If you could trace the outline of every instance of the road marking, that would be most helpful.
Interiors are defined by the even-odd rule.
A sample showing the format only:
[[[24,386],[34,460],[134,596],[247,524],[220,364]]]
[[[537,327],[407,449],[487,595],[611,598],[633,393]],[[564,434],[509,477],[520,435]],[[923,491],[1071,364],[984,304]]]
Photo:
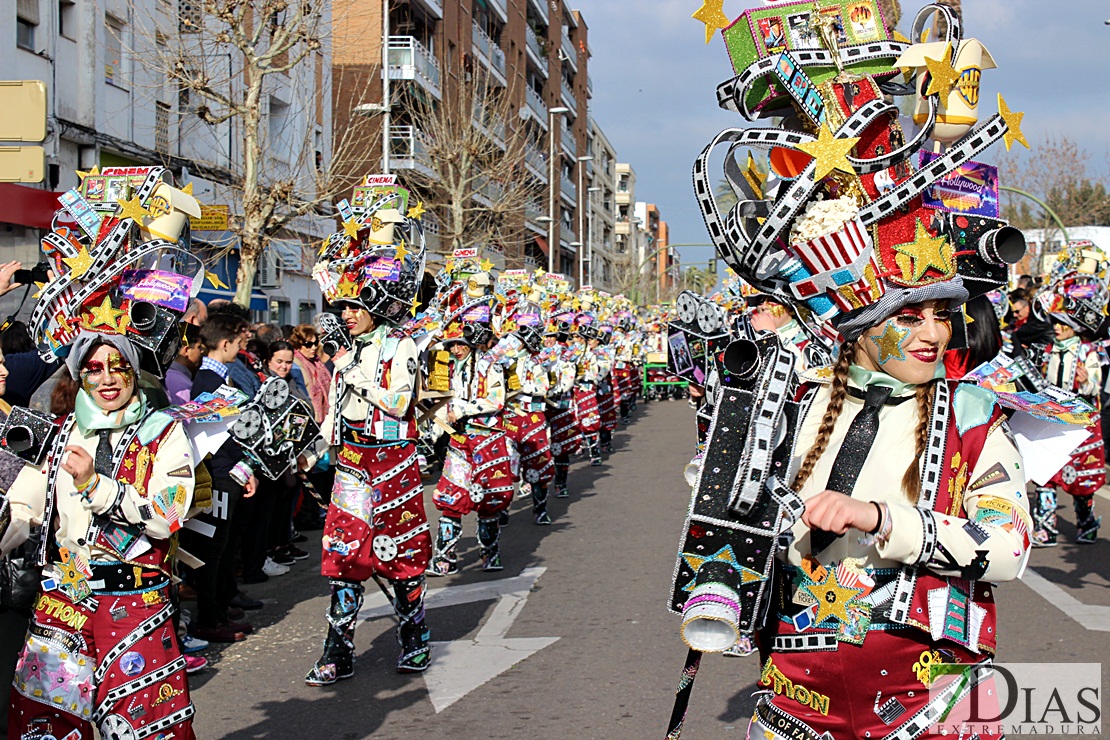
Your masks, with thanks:
[[[1110,632],[1110,606],[1088,605],[1081,602],[1064,589],[1041,576],[1031,568],[1027,568],[1020,581],[1027,585],[1066,615],[1088,630]]]
[[[425,599],[426,610],[495,599],[499,602],[474,638],[445,642],[432,642],[432,663],[423,675],[430,699],[437,714],[471,692],[532,655],[557,641],[560,637],[506,638],[507,634],[524,607],[534,585],[547,568],[526,568],[519,576],[491,581],[429,590]],[[362,621],[393,614],[393,610],[383,594],[378,592],[367,598],[368,609],[363,612]]]

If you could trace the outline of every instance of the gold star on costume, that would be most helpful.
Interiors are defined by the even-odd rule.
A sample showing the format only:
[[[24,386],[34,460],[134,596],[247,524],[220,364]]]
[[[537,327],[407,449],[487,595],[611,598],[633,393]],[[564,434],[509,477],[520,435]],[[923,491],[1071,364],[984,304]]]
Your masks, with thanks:
[[[408,218],[420,220],[426,209],[424,207],[422,201],[418,201],[416,205],[408,209],[407,214]]]
[[[546,273],[544,269],[542,268],[538,268],[534,271],[534,275],[535,275],[537,279],[541,279]]]
[[[411,253],[405,248],[404,240],[403,239],[395,249],[395,259],[402,260]]]
[[[80,246],[77,256],[71,257],[62,257],[63,262],[69,266],[71,276],[78,279],[82,277],[85,273],[93,264],[93,259],[84,246]]]
[[[804,586],[817,599],[818,609],[814,624],[819,624],[829,617],[834,617],[840,621],[846,623],[851,621],[846,608],[850,601],[862,592],[863,588],[852,588],[841,585],[836,578],[836,569],[831,567],[827,571],[827,576],[822,582]]]
[[[878,362],[882,364],[893,358],[904,362],[905,356],[902,350],[902,343],[909,334],[909,330],[896,327],[892,322],[888,322],[885,326],[883,334],[878,337],[869,337],[879,349],[880,355]]]
[[[120,210],[117,216],[121,219],[129,218],[141,225],[143,217],[151,217],[150,212],[142,206],[139,196],[136,196],[129,200],[116,199],[120,206]]]
[[[919,283],[929,268],[934,268],[946,275],[952,273],[952,248],[945,236],[932,237],[919,219],[916,223],[916,232],[913,242],[893,246],[898,255],[895,260],[902,272],[902,280],[908,283]]]
[[[419,297],[414,295],[410,309],[410,313],[414,318],[417,314],[418,306],[420,302]]]
[[[194,186],[193,182],[189,182],[181,189],[183,193],[190,195],[194,194],[193,193],[193,186]]]
[[[705,562],[723,562],[729,564],[741,573],[741,584],[745,584],[763,580],[763,576],[740,565],[736,559],[733,549],[730,545],[726,545],[711,556],[701,556],[690,553],[682,553],[683,558],[692,570],[696,573]],[[686,590],[692,590],[694,586],[693,578],[688,585]]]
[[[493,269],[494,265],[488,258],[485,258],[480,262],[480,266],[483,271],[488,272]]]
[[[126,312],[120,309],[115,309],[112,305],[110,296],[106,296],[100,306],[89,309],[89,328],[94,328],[102,326],[107,326],[114,330],[120,330],[120,319]]]
[[[78,589],[83,585],[86,579],[84,575],[78,567],[76,556],[71,552],[67,552],[63,562],[58,563],[60,574],[60,584],[63,586]]]
[[[723,0],[704,0],[703,4],[691,17],[705,24],[705,28],[706,44],[710,43],[715,31],[725,28],[729,25],[729,20],[723,11]]]
[[[796,148],[815,158],[816,166],[814,177],[814,181],[820,181],[835,169],[851,174],[856,172],[847,159],[847,155],[860,139],[856,137],[837,138],[826,124],[819,128],[817,141],[798,144]]]
[[[205,273],[205,277],[214,288],[228,288],[229,286],[225,283],[222,280],[217,274],[206,270]]]
[[[949,96],[959,78],[960,73],[952,67],[952,57],[953,51],[951,43],[947,43],[943,57],[940,61],[925,56],[925,64],[931,77],[929,85],[925,93],[927,97],[939,93],[941,104],[947,107]]]
[[[87,171],[83,171],[77,170],[75,172],[78,176],[82,183],[87,176],[99,176],[99,170],[98,166],[94,165],[91,169]]]
[[[1031,148],[1020,128],[1024,116],[1024,112],[1016,112],[1009,109],[1001,94],[998,94],[998,102],[999,114],[1007,125],[1008,130],[1003,136],[1004,142],[1008,152],[1014,142],[1018,142],[1025,146],[1029,150]]]
[[[351,239],[357,239],[359,230],[359,223],[353,219],[349,219],[344,221],[343,222],[343,228],[345,235]]]

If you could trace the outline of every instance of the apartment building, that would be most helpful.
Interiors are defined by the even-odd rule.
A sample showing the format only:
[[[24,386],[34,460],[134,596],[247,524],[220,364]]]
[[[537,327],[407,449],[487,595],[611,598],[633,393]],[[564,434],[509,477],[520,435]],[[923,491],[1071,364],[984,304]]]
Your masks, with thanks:
[[[167,81],[156,59],[193,42],[201,12],[199,2],[159,0],[17,0],[0,4],[0,28],[8,42],[0,44],[0,68],[7,79],[43,80],[47,86],[46,178],[38,188],[0,183],[0,246],[10,258],[32,264],[39,259],[38,242],[57,205],[56,196],[79,183],[75,171],[96,167],[159,164],[171,169],[180,183],[192,182],[195,196],[206,205],[225,206],[232,215],[239,209],[233,183],[241,171],[243,134],[236,119],[214,124],[203,123],[196,114],[203,101]],[[330,98],[327,46],[274,82],[263,104],[267,172],[304,174],[303,181],[312,181],[313,168],[330,159],[331,109],[322,102]],[[335,229],[333,219],[310,216],[295,220],[275,241],[260,267],[251,306],[257,318],[291,324],[313,316],[322,306],[320,292],[308,274],[314,259],[314,243]],[[194,243],[229,251],[224,258],[209,266],[232,288],[216,290],[207,284],[201,298],[231,297],[238,265],[237,237],[217,218],[208,220],[210,230],[193,232]],[[234,54],[222,54],[216,62],[232,90],[241,75]]]
[[[586,200],[577,183],[589,183],[595,163],[587,159],[590,95],[588,28],[582,16],[560,0],[334,0],[335,28],[333,50],[333,99],[337,131],[357,127],[366,140],[360,156],[351,163],[352,176],[384,167],[404,182],[407,171],[427,171],[426,136],[404,113],[411,97],[440,100],[466,81],[467,71],[482,67],[520,115],[513,120],[526,135],[525,160],[520,171],[549,197],[526,205],[521,215],[527,234],[523,244],[489,246],[504,250],[504,258],[493,260],[505,267],[547,267],[550,259],[555,269],[577,279],[577,261],[581,244],[580,212]],[[435,218],[425,221],[432,249],[437,249]],[[366,120],[347,120],[342,110],[353,107]],[[481,192],[474,197],[496,197],[496,192]],[[503,132],[488,131],[496,143]],[[358,105],[350,106],[352,96],[362,99]]]
[[[615,231],[617,215],[616,204],[617,163],[615,150],[603,131],[596,121],[592,121],[587,147],[588,155],[593,157],[591,163],[593,174],[587,193],[589,197],[588,260],[589,270],[588,279],[597,289],[611,292],[618,290],[615,283],[616,273]]]

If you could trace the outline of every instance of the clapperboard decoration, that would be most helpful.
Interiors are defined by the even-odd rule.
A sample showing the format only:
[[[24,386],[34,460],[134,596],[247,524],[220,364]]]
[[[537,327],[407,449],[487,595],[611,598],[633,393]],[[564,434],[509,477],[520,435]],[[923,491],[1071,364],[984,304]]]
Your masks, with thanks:
[[[705,385],[713,362],[712,358],[730,339],[727,314],[723,308],[706,298],[689,291],[683,291],[676,299],[676,319],[668,324],[668,360],[669,370],[676,375],[699,385]]]
[[[267,478],[275,480],[296,463],[296,458],[312,446],[319,435],[319,425],[314,421],[313,410],[309,404],[291,394],[286,380],[273,376],[264,382],[255,398],[240,408],[240,416],[231,428],[231,434]]]

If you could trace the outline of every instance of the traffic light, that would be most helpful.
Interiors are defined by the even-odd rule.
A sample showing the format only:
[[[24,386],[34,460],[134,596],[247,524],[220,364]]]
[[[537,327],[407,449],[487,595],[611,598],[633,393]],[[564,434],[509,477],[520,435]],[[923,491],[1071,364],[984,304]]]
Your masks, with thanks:
[[[42,142],[46,136],[46,85],[41,81],[10,81],[0,80],[0,142]],[[43,146],[0,145],[0,182],[40,183],[44,178],[45,154]]]
[[[715,276],[717,275],[717,257],[711,257],[708,262],[708,274]]]

